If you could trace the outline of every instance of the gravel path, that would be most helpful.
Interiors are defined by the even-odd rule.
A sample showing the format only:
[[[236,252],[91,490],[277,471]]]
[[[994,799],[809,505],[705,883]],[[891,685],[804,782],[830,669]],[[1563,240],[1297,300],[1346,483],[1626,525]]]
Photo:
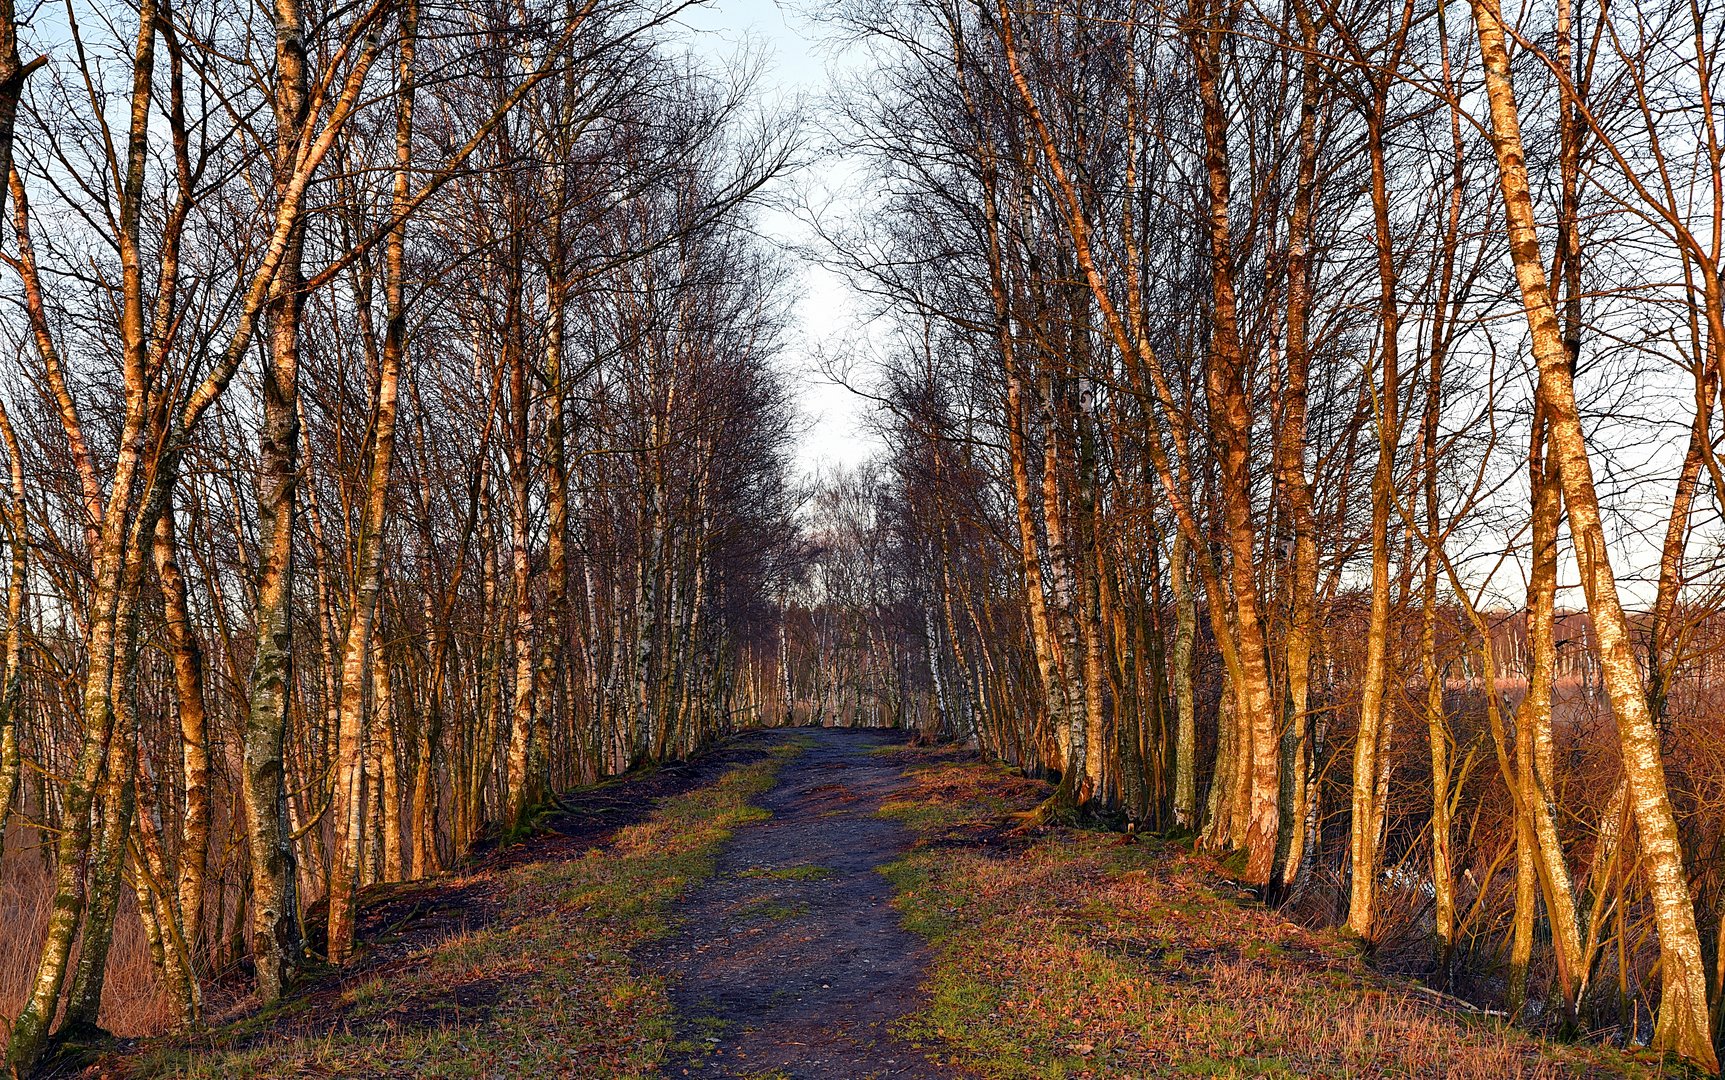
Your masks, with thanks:
[[[905,851],[913,837],[901,824],[875,817],[878,806],[906,783],[893,756],[873,752],[901,741],[899,734],[855,729],[804,729],[781,737],[810,739],[814,744],[782,766],[777,786],[759,801],[773,817],[739,830],[718,859],[717,873],[679,905],[680,929],[643,959],[668,977],[679,1016],[678,1045],[663,1071],[667,1076],[858,1080],[894,1078],[929,1080],[959,1076],[892,1035],[891,1023],[917,1008],[927,949],[921,940],[903,929],[891,904],[892,889],[877,869]]]

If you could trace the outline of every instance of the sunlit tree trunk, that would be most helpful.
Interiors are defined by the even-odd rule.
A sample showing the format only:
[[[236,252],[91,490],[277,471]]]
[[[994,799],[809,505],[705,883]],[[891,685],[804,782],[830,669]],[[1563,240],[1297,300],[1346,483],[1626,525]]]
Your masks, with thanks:
[[[379,779],[378,796],[374,803],[380,833],[379,854],[382,866],[376,880],[384,882],[397,882],[403,879],[400,776],[398,772],[399,728],[395,705],[394,677],[383,642],[377,641],[373,653],[371,682],[374,696],[373,723],[370,737]]]
[[[259,999],[267,1003],[278,999],[299,972],[303,950],[298,917],[297,866],[288,814],[283,752],[291,697],[293,554],[299,462],[298,372],[304,224],[295,220],[290,227],[280,265],[270,288],[265,317],[269,330],[263,376],[263,404],[258,459],[258,528],[257,643],[249,684],[249,701],[242,742],[242,799],[251,864],[250,939]],[[304,25],[298,0],[273,0],[276,71],[272,101],[278,133],[275,167],[279,201],[292,166],[295,138],[306,120],[308,95]]]
[[[76,1019],[93,1021],[100,996],[100,962],[105,956],[112,916],[105,910],[110,889],[117,895],[126,833],[130,826],[131,714],[120,699],[132,691],[140,532],[146,539],[153,530],[151,492],[171,482],[172,462],[146,460],[147,425],[161,417],[151,402],[147,385],[148,354],[139,233],[157,28],[155,4],[147,2],[141,8],[133,56],[131,108],[116,236],[123,271],[120,319],[123,408],[111,483],[104,501],[75,408],[62,380],[30,244],[23,188],[13,176],[16,234],[28,312],[40,354],[50,371],[86,503],[91,578],[85,636],[88,663],[82,678],[81,747],[63,793],[61,831],[55,842],[53,903],[29,993],[12,1027],[5,1063],[17,1073],[29,1072],[41,1057],[58,1007],[75,936],[85,923],[86,903],[95,908],[95,931],[88,946],[97,970],[75,981]],[[102,843],[91,851],[92,816],[101,792]]]
[[[1562,512],[1556,461],[1546,459],[1541,419],[1537,417],[1530,457],[1530,489],[1532,493],[1532,541],[1527,608],[1529,686],[1516,715],[1518,772],[1538,860],[1538,878],[1551,930],[1562,1008],[1571,1015],[1576,1005],[1581,944],[1572,881],[1557,830],[1554,752],[1552,730],[1556,663],[1555,610],[1558,570],[1558,528]]]
[[[1350,896],[1347,925],[1356,935],[1372,937],[1385,809],[1380,791],[1381,760],[1387,751],[1392,720],[1386,714],[1395,707],[1386,694],[1390,677],[1389,647],[1391,602],[1389,531],[1394,500],[1394,474],[1399,432],[1399,325],[1398,277],[1391,225],[1383,129],[1386,90],[1376,90],[1366,118],[1380,294],[1376,384],[1372,389],[1376,402],[1378,445],[1371,492],[1371,596],[1359,720],[1353,766],[1350,830]]]
[[[136,805],[135,772],[136,739],[135,718],[130,707],[116,703],[115,732],[106,774],[96,805],[97,826],[89,860],[85,918],[62,1021],[63,1030],[76,1033],[89,1030],[97,1023],[110,948],[122,889],[121,873],[126,859],[126,847]]]
[[[1578,413],[1569,357],[1543,266],[1502,17],[1495,0],[1472,0],[1492,121],[1492,133],[1514,267],[1525,304],[1532,347],[1539,371],[1539,399],[1548,416],[1548,435],[1561,482],[1583,588],[1597,638],[1604,685],[1613,707],[1643,858],[1643,870],[1658,932],[1661,962],[1661,1000],[1653,1043],[1711,1070],[1719,1068],[1710,1033],[1705,967],[1677,827],[1667,788],[1657,730],[1651,716],[1627,618],[1619,598],[1597,500],[1587,444]]]
[[[371,675],[379,648],[374,639],[384,575],[385,532],[395,450],[400,378],[406,349],[406,310],[404,292],[405,215],[411,163],[416,4],[410,0],[403,9],[403,28],[398,48],[396,149],[392,208],[396,220],[385,245],[385,334],[371,409],[369,461],[354,571],[353,596],[342,654],[336,774],[330,812],[334,829],[328,902],[328,960],[343,963],[352,947],[364,799],[364,759],[368,728],[376,738],[386,735],[387,688],[373,685]],[[368,688],[371,692],[378,723],[367,722]],[[400,873],[399,836],[397,832],[392,877]],[[393,774],[394,745],[381,746]],[[399,804],[383,806],[399,825]]]
[[[96,804],[95,842],[86,871],[86,912],[62,1023],[69,1032],[91,1028],[97,1023],[113,931],[123,886],[122,877],[136,806],[138,735],[136,664],[138,609],[145,554],[136,534],[127,537],[124,572],[121,579],[111,703],[113,730],[106,768]],[[139,508],[138,532],[143,532],[150,517],[161,511],[152,501]]]
[[[1194,10],[1196,25],[1191,32],[1195,74],[1203,116],[1205,173],[1207,181],[1206,225],[1211,271],[1212,332],[1206,382],[1210,427],[1216,446],[1224,536],[1231,563],[1233,626],[1238,652],[1234,699],[1239,718],[1240,740],[1235,750],[1250,790],[1246,819],[1233,832],[1237,844],[1248,853],[1243,879],[1253,885],[1267,885],[1272,878],[1278,823],[1278,711],[1273,704],[1256,574],[1256,539],[1250,500],[1250,436],[1253,416],[1246,386],[1245,359],[1239,336],[1229,202],[1232,191],[1227,110],[1221,95],[1221,57],[1229,19],[1220,0],[1203,0],[1208,6]]]
[[[561,213],[553,212],[546,230],[551,239],[553,264],[547,268],[546,305],[545,377],[547,384],[545,452],[547,479],[546,597],[545,642],[535,678],[539,717],[533,773],[544,784],[551,757],[551,719],[557,707],[559,682],[572,658],[568,643],[571,632],[568,557],[569,503],[569,476],[566,423],[568,404],[564,355],[565,315],[568,287],[561,264]]]
[[[518,226],[512,233],[507,249],[510,266],[503,269],[508,294],[503,329],[505,335],[503,356],[510,388],[510,408],[508,457],[511,594],[513,603],[512,656],[514,664],[507,758],[505,827],[512,831],[525,825],[529,808],[536,797],[531,769],[534,716],[534,652],[538,636],[533,598],[530,541],[530,468],[528,438],[531,409],[524,344],[519,338],[522,332],[522,239]]]
[[[1056,733],[1070,730],[1070,704],[1065,695],[1065,681],[1055,645],[1045,592],[1040,545],[1034,519],[1034,506],[1024,429],[1027,418],[1020,373],[1010,366],[1007,373],[1007,411],[1008,447],[1013,483],[1015,517],[1018,527],[1020,563],[1026,590],[1032,644],[1050,726]],[[1059,764],[1063,770],[1067,764],[1062,760]]]
[[[200,955],[210,827],[208,724],[204,698],[203,653],[190,619],[186,584],[179,565],[173,510],[167,506],[157,524],[153,551],[157,577],[163,597],[166,635],[173,665],[181,741],[180,757],[184,790],[175,903],[192,967],[195,972]],[[189,999],[194,1011],[185,1020],[196,1020],[197,994]],[[166,926],[165,933],[171,938],[174,928]]]
[[[182,1025],[194,1022],[201,1007],[201,995],[193,969],[192,953],[173,887],[175,878],[163,849],[161,828],[157,819],[161,808],[148,800],[135,808],[134,892],[150,949],[161,979],[163,992],[175,1023]]]
[[[1174,809],[1176,825],[1192,830],[1197,827],[1196,744],[1196,724],[1193,670],[1193,650],[1197,625],[1197,607],[1187,565],[1187,545],[1184,533],[1176,530],[1172,538],[1169,568],[1176,609],[1176,631],[1170,659],[1176,715]]]
[[[1061,749],[1061,779],[1055,801],[1077,807],[1086,804],[1090,795],[1087,784],[1084,697],[1081,673],[1083,650],[1080,635],[1077,588],[1061,490],[1065,463],[1063,418],[1055,396],[1065,388],[1057,388],[1054,377],[1045,373],[1040,379],[1038,389],[1042,415],[1043,457],[1041,480],[1041,512],[1047,548],[1044,564],[1049,612],[1055,631],[1055,653],[1060,680],[1057,690],[1065,723],[1055,726],[1056,740]]]
[[[1078,387],[1077,445],[1078,532],[1084,549],[1074,561],[1079,577],[1078,611],[1082,628],[1084,724],[1086,805],[1110,810],[1120,801],[1114,780],[1120,759],[1119,728],[1109,722],[1107,631],[1104,614],[1107,598],[1103,578],[1106,568],[1099,560],[1101,523],[1097,505],[1099,481],[1095,432],[1095,385],[1086,377]]]
[[[1517,799],[1513,819],[1515,854],[1514,900],[1506,978],[1505,1009],[1511,1016],[1518,1016],[1526,1005],[1528,976],[1533,950],[1538,889],[1537,844],[1531,825],[1525,797]],[[1524,793],[1531,778],[1518,770],[1514,778],[1522,784]],[[1518,745],[1518,763],[1522,756]]]
[[[8,412],[0,404],[0,439],[7,453],[9,484],[5,515],[5,537],[9,551],[4,649],[0,656],[0,859],[5,855],[5,836],[17,793],[21,764],[21,743],[18,724],[23,685],[22,668],[29,542],[24,464],[21,447]]]
[[[1287,237],[1286,368],[1275,447],[1277,486],[1286,503],[1292,535],[1292,553],[1288,570],[1289,612],[1285,636],[1286,696],[1283,720],[1277,856],[1281,885],[1293,886],[1303,863],[1305,828],[1311,764],[1308,755],[1310,680],[1317,600],[1318,556],[1312,492],[1305,465],[1308,387],[1310,372],[1309,323],[1311,308],[1311,233],[1314,202],[1317,194],[1319,77],[1317,25],[1303,1],[1293,5],[1304,49],[1300,63],[1300,101],[1297,175]]]
[[[1439,264],[1438,289],[1431,322],[1424,410],[1420,430],[1423,472],[1424,534],[1421,639],[1421,664],[1432,792],[1432,872],[1435,934],[1438,944],[1441,983],[1448,984],[1455,947],[1456,917],[1453,817],[1459,786],[1452,778],[1454,741],[1446,709],[1444,669],[1438,664],[1436,640],[1443,538],[1439,514],[1440,427],[1445,369],[1455,316],[1456,266],[1463,216],[1465,150],[1459,112],[1450,111],[1451,151],[1447,215]],[[1447,91],[1453,86],[1447,21],[1440,12],[1438,23],[1443,84]]]
[[[1438,419],[1441,406],[1442,348],[1434,341],[1429,367],[1424,414],[1421,427],[1425,540],[1427,547],[1423,562],[1420,652],[1432,790],[1431,869],[1433,888],[1433,927],[1440,954],[1440,980],[1447,982],[1455,941],[1456,911],[1451,804],[1451,736],[1446,707],[1444,680],[1437,658],[1437,630],[1439,583],[1438,457]]]

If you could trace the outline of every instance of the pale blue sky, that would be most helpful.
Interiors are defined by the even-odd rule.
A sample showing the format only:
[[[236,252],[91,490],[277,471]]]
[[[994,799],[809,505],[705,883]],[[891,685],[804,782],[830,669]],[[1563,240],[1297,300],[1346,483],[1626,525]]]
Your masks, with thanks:
[[[807,422],[797,453],[800,469],[811,474],[825,467],[856,465],[878,449],[863,423],[868,406],[861,398],[823,378],[814,359],[818,349],[834,351],[855,326],[857,307],[844,280],[830,271],[793,257],[796,323],[785,360],[786,369],[796,381],[798,400]],[[687,9],[680,19],[695,50],[723,62],[748,51],[764,54],[760,88],[766,106],[818,108],[821,96],[831,90],[834,72],[843,67],[844,58],[819,44],[819,29],[800,14],[813,0],[710,0]],[[790,212],[771,210],[763,214],[759,225],[769,238],[793,246],[812,242],[808,228]],[[803,177],[790,180],[793,189],[810,179]]]

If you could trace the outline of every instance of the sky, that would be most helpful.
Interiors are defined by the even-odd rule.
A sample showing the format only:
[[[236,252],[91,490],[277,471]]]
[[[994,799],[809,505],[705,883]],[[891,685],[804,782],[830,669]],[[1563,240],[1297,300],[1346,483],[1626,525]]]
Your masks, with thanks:
[[[868,429],[869,405],[863,398],[823,376],[817,357],[823,351],[842,354],[844,340],[853,339],[861,318],[855,296],[841,276],[796,254],[815,242],[809,226],[788,210],[768,209],[761,216],[758,227],[766,238],[784,246],[792,278],[793,323],[782,365],[792,381],[803,420],[794,458],[799,471],[809,478],[837,467],[855,466],[875,454],[881,445]],[[845,63],[844,56],[821,44],[819,29],[799,14],[804,0],[783,4],[770,0],[709,0],[686,9],[679,19],[695,52],[720,64],[746,50],[765,54],[759,92],[765,107],[794,107],[800,102],[814,109]],[[811,178],[792,176],[784,195]]]

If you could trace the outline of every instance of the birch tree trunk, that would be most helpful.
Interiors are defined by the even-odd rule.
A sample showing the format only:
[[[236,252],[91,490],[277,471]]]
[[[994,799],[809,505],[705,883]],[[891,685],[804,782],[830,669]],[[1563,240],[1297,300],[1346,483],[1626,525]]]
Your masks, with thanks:
[[[1056,690],[1064,722],[1055,727],[1056,742],[1061,752],[1061,781],[1053,798],[1057,807],[1078,809],[1087,802],[1085,719],[1081,672],[1082,652],[1077,606],[1078,598],[1066,528],[1060,480],[1064,467],[1060,411],[1057,406],[1055,379],[1045,372],[1039,381],[1038,391],[1043,419],[1043,463],[1041,481],[1043,531],[1047,544],[1046,560],[1047,602],[1055,631],[1054,646],[1059,682]]]
[[[391,883],[403,880],[400,777],[393,674],[383,642],[376,640],[373,651],[371,680],[374,696],[373,723],[370,738],[379,777],[378,791],[374,806],[381,836],[378,850],[382,866],[376,880]]]
[[[1170,660],[1176,713],[1174,810],[1176,824],[1183,829],[1197,829],[1196,742],[1196,724],[1193,670],[1193,651],[1197,620],[1196,602],[1187,562],[1187,543],[1183,532],[1176,530],[1173,535],[1169,565],[1176,610],[1176,631]]]
[[[1353,932],[1369,940],[1373,935],[1381,842],[1385,811],[1379,791],[1380,759],[1386,751],[1391,720],[1385,714],[1395,706],[1385,697],[1389,679],[1390,589],[1389,530],[1394,499],[1394,473],[1399,433],[1399,333],[1398,278],[1391,228],[1383,129],[1386,90],[1377,89],[1368,108],[1367,124],[1379,285],[1378,384],[1372,389],[1377,401],[1378,450],[1371,491],[1371,597],[1359,720],[1353,766],[1350,830],[1350,896],[1347,926]]]
[[[554,212],[546,228],[552,242],[552,265],[547,269],[545,366],[547,389],[545,452],[547,484],[546,642],[535,674],[539,717],[533,773],[544,779],[551,759],[551,718],[557,710],[559,682],[570,660],[569,640],[571,632],[568,559],[569,497],[566,420],[568,404],[564,359],[565,307],[569,290],[561,263],[561,213]]]
[[[21,448],[7,410],[0,404],[0,439],[4,444],[8,460],[9,488],[5,519],[5,538],[9,549],[4,650],[0,655],[0,858],[4,858],[6,833],[17,792],[21,766],[21,748],[18,727],[18,712],[22,694],[22,664],[29,542],[24,465]]]
[[[531,761],[534,720],[534,651],[537,639],[530,555],[530,485],[528,438],[531,408],[523,343],[516,339],[521,327],[521,236],[517,226],[508,247],[511,265],[505,272],[508,289],[504,355],[510,389],[510,413],[508,461],[511,580],[514,610],[512,655],[514,667],[507,760],[505,829],[513,832],[526,824],[528,811],[537,794],[532,789]]]
[[[27,209],[15,171],[12,178],[20,262],[33,333],[58,396],[62,423],[80,478],[88,515],[85,531],[92,568],[85,634],[87,661],[79,709],[83,730],[75,771],[66,781],[61,831],[55,842],[54,900],[29,994],[12,1027],[5,1063],[17,1073],[29,1072],[40,1059],[58,1008],[73,942],[85,920],[87,902],[96,908],[95,931],[86,950],[105,958],[108,931],[107,892],[118,892],[119,863],[129,822],[131,714],[120,699],[132,690],[140,535],[148,537],[161,504],[151,498],[172,482],[173,463],[149,454],[149,425],[163,413],[150,398],[139,232],[157,28],[154,2],[141,5],[133,58],[130,115],[115,237],[123,270],[119,328],[122,350],[123,408],[111,483],[104,501],[75,407],[63,381],[30,245]],[[78,1012],[93,1020],[100,996],[100,972],[74,980]],[[103,844],[92,867],[90,841],[99,790],[103,796]]]
[[[1442,350],[1434,343],[1428,375],[1425,409],[1421,429],[1425,540],[1427,547],[1423,562],[1420,652],[1432,791],[1431,846],[1431,871],[1433,886],[1433,926],[1440,954],[1440,982],[1447,985],[1454,946],[1456,920],[1451,817],[1451,735],[1445,703],[1444,679],[1437,660],[1439,532],[1437,487],[1438,457],[1438,422],[1441,403]]]
[[[186,585],[179,565],[173,508],[166,507],[157,525],[153,552],[158,581],[163,595],[166,635],[172,659],[181,738],[181,764],[184,790],[175,907],[184,936],[192,983],[192,1014],[185,1017],[186,1022],[197,1020],[196,972],[200,953],[210,828],[208,725],[204,699],[203,654],[191,624]]]
[[[355,561],[353,596],[342,655],[335,783],[330,809],[333,831],[327,920],[329,961],[338,964],[346,959],[352,947],[364,801],[364,759],[368,727],[381,736],[387,689],[372,685],[379,597],[383,587],[386,518],[395,450],[400,377],[406,349],[406,309],[404,293],[405,216],[411,160],[414,83],[414,56],[417,4],[411,0],[403,8],[402,34],[398,45],[396,151],[392,205],[395,223],[385,243],[385,310],[387,322],[372,404],[370,459]],[[371,691],[380,724],[368,723],[367,688]],[[381,747],[393,770],[394,744]],[[399,815],[399,806],[384,804],[384,812]],[[395,851],[393,874],[399,874],[399,850]]]
[[[1237,844],[1248,852],[1243,877],[1248,884],[1266,886],[1273,877],[1278,821],[1278,711],[1273,704],[1256,575],[1256,540],[1250,501],[1250,457],[1251,407],[1245,384],[1245,360],[1239,337],[1229,203],[1232,189],[1229,157],[1227,112],[1221,97],[1222,44],[1229,22],[1221,0],[1199,0],[1207,6],[1194,5],[1195,27],[1191,33],[1195,72],[1202,107],[1207,188],[1206,221],[1211,276],[1212,334],[1206,377],[1210,424],[1217,446],[1220,498],[1233,587],[1233,632],[1238,648],[1238,674],[1233,693],[1241,731],[1235,751],[1249,794],[1246,818],[1234,832]]]
[[[249,681],[248,706],[242,741],[242,799],[251,866],[250,939],[258,995],[265,1004],[280,998],[301,967],[303,947],[299,926],[296,859],[288,813],[283,753],[292,683],[292,603],[299,445],[298,394],[299,325],[302,306],[303,221],[291,220],[265,312],[269,332],[263,376],[263,409],[258,458],[258,527],[257,646]],[[276,76],[272,101],[279,138],[274,166],[278,201],[284,201],[298,133],[307,119],[308,81],[303,21],[298,0],[273,0]]]
[[[1503,21],[1496,0],[1471,0],[1479,40],[1512,258],[1526,310],[1534,356],[1539,370],[1539,399],[1547,414],[1552,452],[1557,464],[1580,576],[1597,639],[1603,680],[1617,723],[1621,751],[1643,855],[1643,869],[1657,927],[1661,960],[1661,997],[1653,1044],[1715,1072],[1718,1067],[1709,1024],[1706,972],[1675,819],[1666,784],[1657,730],[1650,712],[1627,617],[1622,606],[1608,552],[1586,442],[1577,408],[1569,357],[1542,262]]]
[[[1292,555],[1289,568],[1289,614],[1285,637],[1286,697],[1283,721],[1281,779],[1277,855],[1283,887],[1294,885],[1304,861],[1305,820],[1309,795],[1311,762],[1308,754],[1310,679],[1316,617],[1318,557],[1312,490],[1306,471],[1307,405],[1310,370],[1309,323],[1311,308],[1311,225],[1317,192],[1319,79],[1317,26],[1304,2],[1293,4],[1302,40],[1300,111],[1294,204],[1288,226],[1285,374],[1280,421],[1275,444],[1277,485],[1287,506],[1292,535]]]
[[[1438,289],[1428,350],[1426,393],[1421,427],[1425,544],[1422,588],[1421,661],[1432,792],[1432,871],[1434,904],[1434,929],[1440,952],[1440,980],[1447,986],[1455,947],[1456,909],[1453,843],[1453,808],[1458,797],[1452,777],[1453,738],[1445,705],[1445,672],[1437,662],[1436,641],[1440,568],[1443,538],[1439,517],[1439,425],[1443,402],[1444,373],[1455,316],[1456,267],[1462,222],[1465,153],[1459,112],[1450,114],[1451,152],[1447,216],[1439,265]],[[1439,41],[1443,87],[1453,89],[1447,21],[1439,14]]]

